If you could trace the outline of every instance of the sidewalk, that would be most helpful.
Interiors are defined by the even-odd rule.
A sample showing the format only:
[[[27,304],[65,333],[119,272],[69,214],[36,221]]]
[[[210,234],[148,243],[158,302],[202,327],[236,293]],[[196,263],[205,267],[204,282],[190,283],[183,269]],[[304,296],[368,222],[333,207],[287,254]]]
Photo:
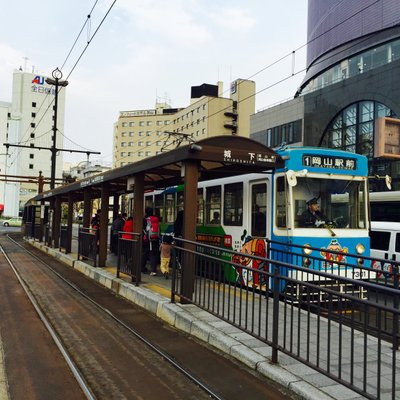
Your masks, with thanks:
[[[49,248],[38,242],[29,241],[32,245],[53,256],[130,301],[144,308],[177,329],[195,337],[222,351],[268,378],[282,385],[303,398],[312,400],[337,399],[364,399],[364,397],[284,354],[279,353],[279,364],[271,364],[272,348],[244,332],[213,315],[193,305],[184,305],[170,302],[170,289],[171,281],[159,276],[142,275],[142,282],[138,287],[130,282],[130,277],[124,275],[120,278],[116,278],[116,256],[109,254],[107,260],[107,268],[95,268],[81,261],[77,261],[76,253],[66,255],[57,250]]]

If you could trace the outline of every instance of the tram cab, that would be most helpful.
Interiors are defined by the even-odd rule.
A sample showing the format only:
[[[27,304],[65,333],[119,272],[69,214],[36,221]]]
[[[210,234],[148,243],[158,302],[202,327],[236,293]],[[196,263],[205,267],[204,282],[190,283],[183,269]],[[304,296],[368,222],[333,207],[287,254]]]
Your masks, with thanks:
[[[304,252],[311,257],[326,260],[321,264],[308,261],[304,266],[311,268],[326,269],[336,268],[339,274],[341,269],[337,262],[346,262],[356,266],[363,262],[355,257],[350,258],[348,254],[359,255],[369,255],[370,249],[369,241],[367,161],[365,157],[356,154],[317,148],[294,148],[281,151],[280,154],[285,161],[285,168],[276,172],[274,179],[274,222],[272,239],[288,245],[294,253]],[[353,269],[350,275],[344,271],[344,275],[353,278],[363,278],[355,275]],[[358,269],[357,273],[362,275],[362,271]]]

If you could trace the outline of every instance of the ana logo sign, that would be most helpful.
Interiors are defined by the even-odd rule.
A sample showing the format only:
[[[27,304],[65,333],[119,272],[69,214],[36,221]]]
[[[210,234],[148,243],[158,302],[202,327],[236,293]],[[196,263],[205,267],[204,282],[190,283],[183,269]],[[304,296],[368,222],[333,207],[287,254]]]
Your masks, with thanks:
[[[44,77],[42,76],[35,76],[33,80],[32,79],[32,83],[34,83],[42,85],[44,84]]]

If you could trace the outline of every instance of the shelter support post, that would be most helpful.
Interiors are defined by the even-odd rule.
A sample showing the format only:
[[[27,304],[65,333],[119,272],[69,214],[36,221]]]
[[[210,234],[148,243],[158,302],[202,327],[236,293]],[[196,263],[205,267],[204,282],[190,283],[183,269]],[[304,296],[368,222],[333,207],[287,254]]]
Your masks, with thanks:
[[[144,214],[143,215],[144,203],[144,173],[135,174],[134,183],[134,193],[133,216],[133,231],[136,233],[141,233],[142,231],[143,220]],[[141,274],[142,252],[142,235],[140,235],[140,239],[132,244],[137,247],[134,249],[134,253],[133,261],[134,263],[133,268],[135,272],[136,284],[140,283]]]
[[[196,238],[197,201],[198,168],[198,162],[191,160],[183,163],[182,168],[182,173],[184,176],[184,216],[183,237],[187,240],[195,242]],[[195,275],[195,258],[193,254],[185,251],[182,265],[183,271],[182,293],[185,298],[191,300],[193,296]],[[185,243],[184,246],[186,250],[195,251],[195,245],[189,243]],[[185,302],[183,298],[182,303]]]
[[[54,210],[55,206],[55,202],[54,198],[51,198],[50,201],[48,216],[48,230],[49,230],[46,242],[46,244],[48,247],[52,247],[53,236]]]
[[[113,198],[113,221],[117,218],[119,211],[119,195],[114,195]]]
[[[84,189],[84,205],[83,222],[83,226],[87,228],[90,227],[91,215],[92,210],[91,207],[91,187],[90,189],[89,187]]]
[[[69,191],[68,196],[68,206],[67,227],[67,241],[66,248],[65,250],[66,254],[71,253],[72,236],[73,220],[73,215],[74,211],[73,208],[74,204],[73,199],[73,193]]]
[[[57,249],[58,247],[59,249],[60,230],[61,218],[61,207],[62,201],[61,196],[57,196],[55,200],[54,214],[53,219],[53,226],[52,230],[53,234],[53,247]]]
[[[98,267],[105,267],[106,265],[107,254],[108,230],[108,221],[109,201],[109,197],[110,189],[108,184],[103,184],[101,190],[101,203],[100,226],[99,249],[99,258]]]

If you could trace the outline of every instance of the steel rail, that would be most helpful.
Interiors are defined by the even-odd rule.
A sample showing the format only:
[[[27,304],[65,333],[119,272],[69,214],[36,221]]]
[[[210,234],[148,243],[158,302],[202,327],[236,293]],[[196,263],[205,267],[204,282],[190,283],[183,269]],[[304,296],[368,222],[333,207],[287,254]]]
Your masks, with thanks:
[[[159,348],[153,343],[152,343],[137,331],[126,324],[116,316],[109,310],[98,303],[81,290],[74,284],[69,281],[56,271],[47,263],[16,241],[7,234],[7,238],[21,248],[32,257],[44,265],[53,273],[87,300],[96,306],[100,310],[108,315],[119,324],[154,351],[179,371],[185,376],[208,394],[212,398],[218,400],[224,400],[222,398],[204,383],[202,382],[183,366],[167,353]]]
[[[46,317],[40,306],[31,292],[28,286],[23,279],[16,269],[12,261],[8,256],[4,249],[0,244],[0,250],[1,252],[12,269],[22,287],[26,294],[36,311],[47,330],[50,334],[53,340],[60,351],[72,373],[85,395],[87,399],[92,400],[96,400],[96,396],[92,392],[89,386],[80,372],[78,368],[69,355],[51,324]]]

